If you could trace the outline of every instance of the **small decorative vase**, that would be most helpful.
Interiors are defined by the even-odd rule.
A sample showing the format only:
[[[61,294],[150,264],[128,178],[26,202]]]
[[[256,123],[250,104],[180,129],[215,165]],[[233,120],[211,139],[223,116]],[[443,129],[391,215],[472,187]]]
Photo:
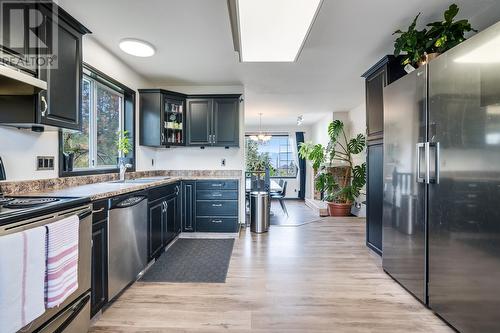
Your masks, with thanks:
[[[434,52],[436,53],[425,54],[418,63],[418,67],[420,67],[426,64],[427,64],[439,56],[442,53],[440,53]]]

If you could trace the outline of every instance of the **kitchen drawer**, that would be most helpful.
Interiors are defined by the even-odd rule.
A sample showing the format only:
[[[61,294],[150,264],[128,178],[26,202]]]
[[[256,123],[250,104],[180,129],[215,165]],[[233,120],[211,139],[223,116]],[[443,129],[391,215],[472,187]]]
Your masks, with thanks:
[[[197,191],[204,190],[237,190],[238,188],[238,181],[236,180],[200,180],[202,181],[197,181]]]
[[[100,200],[93,203],[92,206],[93,213],[92,218],[93,223],[96,223],[107,219],[108,215],[108,209],[109,207],[107,198],[103,200]]]
[[[197,232],[238,232],[238,218],[219,218],[213,217],[215,218],[196,218],[197,228]]]
[[[176,193],[176,192],[180,190],[180,184],[181,183],[177,182],[175,183],[149,189],[148,194],[148,198],[150,203],[154,201],[165,197]]]
[[[197,216],[238,216],[238,201],[230,201],[214,200],[212,201],[197,201],[196,208]]]
[[[228,190],[200,190],[198,191],[197,192],[197,199],[200,200],[238,200],[238,191]]]

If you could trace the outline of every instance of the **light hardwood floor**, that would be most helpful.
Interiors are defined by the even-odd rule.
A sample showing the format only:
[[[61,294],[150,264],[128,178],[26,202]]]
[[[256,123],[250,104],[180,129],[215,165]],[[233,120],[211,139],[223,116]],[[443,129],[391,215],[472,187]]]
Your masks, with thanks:
[[[299,227],[271,227],[269,234],[259,235],[243,232],[235,245],[226,283],[220,284],[135,283],[109,308],[92,328],[92,332],[317,332],[453,332],[440,319],[418,302],[382,271],[380,258],[368,250],[364,244],[365,226],[363,219],[349,218],[329,218]]]

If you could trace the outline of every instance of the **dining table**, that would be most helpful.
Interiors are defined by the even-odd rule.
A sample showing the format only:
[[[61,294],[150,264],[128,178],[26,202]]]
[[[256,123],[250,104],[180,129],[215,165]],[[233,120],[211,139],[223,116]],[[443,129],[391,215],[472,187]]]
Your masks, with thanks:
[[[270,182],[270,192],[281,192],[282,190],[282,188],[275,180],[271,179]],[[247,178],[245,184],[246,193],[251,191],[251,179]]]

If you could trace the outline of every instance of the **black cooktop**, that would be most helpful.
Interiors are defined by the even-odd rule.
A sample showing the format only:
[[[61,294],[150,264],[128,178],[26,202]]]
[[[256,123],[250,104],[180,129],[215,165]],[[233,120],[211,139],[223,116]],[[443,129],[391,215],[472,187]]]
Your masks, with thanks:
[[[34,217],[39,216],[53,212],[67,209],[90,202],[89,198],[54,197],[6,197],[0,196],[0,225],[17,222]]]

